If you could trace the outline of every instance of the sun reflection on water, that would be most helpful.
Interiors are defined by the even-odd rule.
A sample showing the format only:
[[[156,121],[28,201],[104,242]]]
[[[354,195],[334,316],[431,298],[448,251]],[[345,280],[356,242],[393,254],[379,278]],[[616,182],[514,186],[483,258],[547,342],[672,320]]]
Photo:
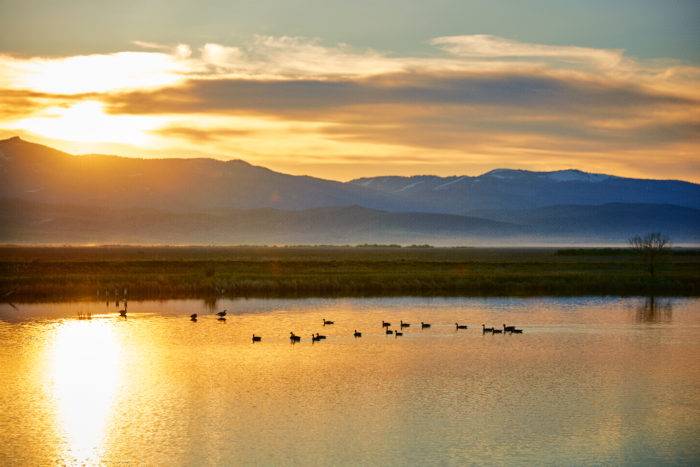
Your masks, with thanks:
[[[97,464],[104,453],[104,444],[107,427],[116,395],[120,372],[119,362],[121,350],[120,342],[111,323],[98,321],[65,321],[57,328],[48,352],[50,385],[51,395],[55,405],[57,417],[57,431],[63,435],[62,463],[75,464]]]

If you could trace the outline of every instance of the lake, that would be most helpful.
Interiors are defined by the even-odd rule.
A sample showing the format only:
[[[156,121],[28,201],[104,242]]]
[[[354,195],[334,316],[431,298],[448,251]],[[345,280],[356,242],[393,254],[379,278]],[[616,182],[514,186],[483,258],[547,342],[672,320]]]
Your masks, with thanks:
[[[700,298],[570,298],[415,298],[191,300],[128,302],[128,318],[119,317],[115,303],[93,302],[0,305],[0,434],[0,465],[91,464],[191,465],[196,464],[402,465],[407,464],[700,464]],[[482,335],[481,324],[493,325],[513,324],[525,329],[521,335]],[[411,322],[402,337],[386,336],[380,321]],[[309,336],[318,331],[328,339],[311,344]],[[213,312],[228,309],[227,321],[219,322]],[[303,337],[301,343],[290,344],[290,330]],[[467,330],[455,330],[455,321],[470,325]],[[261,343],[251,343],[252,333],[262,336]],[[420,321],[432,323],[430,329],[420,330]],[[199,313],[198,322],[190,322],[190,313]],[[93,319],[76,319],[90,312]],[[336,323],[323,327],[324,318]],[[364,335],[353,338],[355,328]]]

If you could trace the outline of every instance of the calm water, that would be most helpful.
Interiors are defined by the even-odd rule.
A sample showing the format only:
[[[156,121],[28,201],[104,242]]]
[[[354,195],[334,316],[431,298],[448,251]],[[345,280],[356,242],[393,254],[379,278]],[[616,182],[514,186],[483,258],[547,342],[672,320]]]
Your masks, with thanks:
[[[561,464],[700,464],[700,300],[696,299],[539,299],[457,299],[391,298],[373,299],[130,302],[128,319],[116,317],[114,303],[22,304],[18,310],[0,304],[0,465],[16,465],[120,463],[156,465],[211,464]],[[483,322],[491,325],[518,324],[526,330],[522,335],[483,335],[478,327]],[[402,338],[384,335],[380,320],[413,322]],[[221,324],[210,312],[228,307],[229,319]],[[312,345],[307,336],[319,330],[329,338]],[[291,330],[303,336],[303,342],[291,346],[287,336]],[[414,326],[422,320],[434,324],[424,332]],[[93,320],[76,320],[80,312],[93,312]],[[467,331],[455,331],[454,321],[471,325]],[[252,332],[263,336],[263,343],[250,343]],[[334,326],[321,327],[322,317],[336,321]],[[194,311],[203,315],[196,324],[188,320]],[[352,338],[354,328],[363,331],[363,338]]]

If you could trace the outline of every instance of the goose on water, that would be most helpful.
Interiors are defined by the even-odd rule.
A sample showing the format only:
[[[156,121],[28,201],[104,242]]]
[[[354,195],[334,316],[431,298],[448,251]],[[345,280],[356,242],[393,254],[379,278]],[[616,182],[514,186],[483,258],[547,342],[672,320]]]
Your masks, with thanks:
[[[227,310],[223,310],[223,311],[216,313],[218,317],[219,316],[221,318],[225,317],[227,313]]]
[[[404,323],[401,319],[400,323],[400,327],[402,328],[406,328],[411,326],[411,324],[409,323]]]
[[[312,334],[311,338],[312,340],[312,342],[317,342],[321,340],[320,336]]]
[[[390,322],[382,321],[382,327],[387,327],[391,326],[391,323]]]
[[[494,334],[502,334],[503,332],[504,331],[500,329],[496,329],[494,328],[491,332]]]
[[[428,323],[421,322],[421,329],[429,328],[432,326],[430,325],[432,324]]]
[[[395,337],[403,336],[403,332],[399,331],[395,331]]]
[[[385,333],[388,335],[390,335],[394,333],[394,331],[390,329],[386,329]]]
[[[493,333],[494,329],[493,327],[488,327],[490,328],[485,327],[485,324],[482,324],[482,333]]]
[[[323,322],[323,324],[324,326],[329,325],[333,325],[334,323],[334,321],[328,320],[327,321],[324,317]]]
[[[507,326],[504,322],[503,327],[503,331],[506,332],[513,332],[515,330],[515,326]]]
[[[256,336],[254,333],[252,336],[252,342],[261,342],[261,336]]]
[[[296,335],[292,332],[290,332],[290,340],[293,342],[297,342],[301,341],[301,337]]]
[[[460,330],[458,329],[467,329],[467,325],[461,325],[456,322],[455,324],[456,328],[456,329]]]
[[[197,321],[197,317],[198,317],[197,313],[194,313],[190,315],[190,320],[193,321]]]
[[[322,340],[327,338],[326,337],[325,335],[321,335],[318,333],[316,333],[316,336],[318,340]]]
[[[356,330],[354,330],[354,334],[353,335],[355,338],[362,337],[362,333]]]

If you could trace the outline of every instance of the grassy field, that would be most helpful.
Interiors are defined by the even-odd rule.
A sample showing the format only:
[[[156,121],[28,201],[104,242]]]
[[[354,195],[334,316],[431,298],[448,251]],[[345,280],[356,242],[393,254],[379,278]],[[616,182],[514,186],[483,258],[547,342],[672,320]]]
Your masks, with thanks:
[[[18,301],[105,298],[105,291],[128,289],[129,299],[224,296],[358,296],[407,295],[644,295],[650,294],[700,296],[700,253],[696,250],[676,250],[665,256],[655,278],[648,275],[641,259],[626,249],[578,249],[574,250],[491,248],[301,247],[0,247],[0,299]]]

